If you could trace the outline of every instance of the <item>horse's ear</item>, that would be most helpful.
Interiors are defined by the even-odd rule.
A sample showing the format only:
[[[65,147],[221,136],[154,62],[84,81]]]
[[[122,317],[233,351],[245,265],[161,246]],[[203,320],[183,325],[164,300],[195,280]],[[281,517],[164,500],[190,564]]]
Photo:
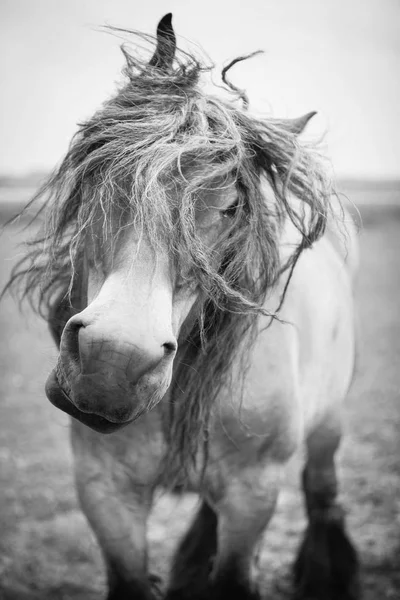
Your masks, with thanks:
[[[306,114],[300,117],[292,119],[278,119],[277,122],[282,128],[291,133],[297,135],[301,134],[312,117],[317,114],[316,110]]]
[[[157,45],[154,54],[149,63],[149,65],[164,71],[168,71],[172,66],[176,49],[176,38],[172,24],[172,13],[167,13],[160,21],[157,28]]]

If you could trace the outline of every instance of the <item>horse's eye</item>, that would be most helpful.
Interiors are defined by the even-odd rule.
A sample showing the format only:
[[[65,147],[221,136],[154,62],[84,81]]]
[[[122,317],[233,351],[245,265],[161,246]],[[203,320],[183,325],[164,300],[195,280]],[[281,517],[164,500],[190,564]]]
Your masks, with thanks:
[[[236,200],[234,203],[224,210],[222,211],[221,212],[222,217],[227,218],[233,218],[235,215],[237,211],[238,207],[238,203]]]

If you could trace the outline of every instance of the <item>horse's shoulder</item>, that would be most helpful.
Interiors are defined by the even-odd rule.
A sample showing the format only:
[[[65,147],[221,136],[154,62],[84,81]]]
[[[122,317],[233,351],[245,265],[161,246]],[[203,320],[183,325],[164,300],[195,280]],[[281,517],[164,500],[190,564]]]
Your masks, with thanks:
[[[299,389],[299,385],[306,371],[323,369],[323,363],[336,353],[336,346],[353,334],[353,314],[351,281],[348,271],[335,250],[327,239],[322,239],[310,249],[303,252],[299,259],[286,289],[289,271],[283,273],[277,286],[266,300],[265,307],[270,314],[276,314],[276,318],[265,316],[259,318],[258,333],[251,355],[252,388],[259,394],[263,388],[274,391],[279,390],[282,395],[296,395]],[[334,337],[336,331],[341,331],[343,335]]]

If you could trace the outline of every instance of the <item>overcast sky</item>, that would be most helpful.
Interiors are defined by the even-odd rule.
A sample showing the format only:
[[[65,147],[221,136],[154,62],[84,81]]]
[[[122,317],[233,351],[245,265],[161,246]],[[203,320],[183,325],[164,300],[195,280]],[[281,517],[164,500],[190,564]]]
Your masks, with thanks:
[[[280,116],[295,116],[314,109],[320,111],[310,131],[315,135],[327,128],[328,148],[336,173],[343,176],[380,177],[400,177],[400,0],[208,0],[189,1],[133,0],[0,0],[1,111],[0,152],[0,173],[18,173],[39,169],[50,169],[60,160],[79,121],[89,116],[113,91],[123,63],[117,38],[99,30],[102,24],[111,24],[153,33],[160,17],[167,12],[173,12],[175,29],[184,46],[189,39],[202,47],[218,66],[238,55],[264,48],[265,54],[236,68],[231,77],[239,87],[246,87],[255,108]]]

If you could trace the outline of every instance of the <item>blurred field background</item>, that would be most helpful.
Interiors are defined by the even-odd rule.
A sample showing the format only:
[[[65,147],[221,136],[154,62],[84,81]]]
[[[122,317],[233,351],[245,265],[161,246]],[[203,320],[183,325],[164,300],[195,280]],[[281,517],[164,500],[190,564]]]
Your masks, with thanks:
[[[105,588],[104,575],[100,553],[76,501],[72,476],[67,417],[50,405],[44,394],[44,382],[55,361],[56,353],[45,325],[27,310],[21,315],[13,298],[6,297],[0,307],[0,370],[2,383],[0,403],[0,600],[98,600]],[[399,314],[400,282],[400,185],[393,182],[374,184],[346,181],[341,187],[358,203],[363,223],[360,236],[362,262],[356,292],[359,345],[356,377],[346,407],[345,418],[347,434],[339,457],[343,500],[348,511],[349,527],[360,552],[366,600],[400,599],[400,440],[400,325]],[[301,496],[298,492],[299,456],[291,464],[277,512],[266,535],[261,558],[261,581],[263,590],[271,600],[288,600],[290,596],[290,567],[304,524]],[[151,570],[165,579],[172,550],[190,519],[197,498],[190,497],[181,500],[163,497],[156,505],[149,532],[151,551]],[[20,243],[32,234],[33,226],[21,231],[28,221],[23,219],[2,231],[0,238],[0,286],[6,280],[11,266],[21,253]],[[2,223],[14,213],[19,203],[27,200],[32,190],[32,185],[1,187],[0,216]]]

